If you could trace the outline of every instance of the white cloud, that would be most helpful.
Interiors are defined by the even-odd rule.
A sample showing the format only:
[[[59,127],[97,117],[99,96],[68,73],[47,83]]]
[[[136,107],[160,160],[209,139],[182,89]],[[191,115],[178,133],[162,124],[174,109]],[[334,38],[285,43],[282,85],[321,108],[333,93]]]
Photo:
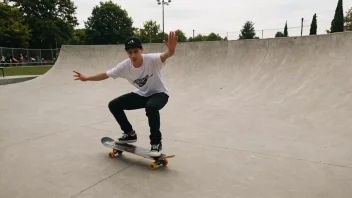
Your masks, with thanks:
[[[318,19],[318,34],[324,34],[326,29],[330,29],[330,23],[333,18],[335,10],[338,0],[249,0],[245,1],[241,0],[220,0],[216,1],[204,0],[172,0],[171,4],[165,7],[165,32],[172,30],[180,29],[185,32],[187,37],[192,36],[194,28],[196,33],[208,33],[213,32],[220,33],[221,37],[228,34],[230,39],[237,39],[240,29],[247,20],[254,21],[256,30],[280,28],[282,32],[287,19],[288,26],[293,27],[300,26],[302,16],[304,19],[304,25],[310,25],[314,13],[317,13]],[[162,6],[158,5],[156,0],[112,0],[126,10],[134,22],[133,26],[141,28],[143,26],[143,22],[151,19],[157,21],[162,29]],[[76,15],[80,23],[79,27],[84,27],[84,23],[91,14],[93,7],[99,4],[100,0],[73,0],[77,8]],[[273,37],[278,30],[268,30],[264,32],[264,38]],[[352,7],[352,0],[344,0],[344,8],[345,12]],[[300,35],[300,28],[289,30],[289,35],[294,36]],[[309,34],[309,27],[304,27],[304,35]],[[261,31],[257,31],[257,36],[261,36]]]

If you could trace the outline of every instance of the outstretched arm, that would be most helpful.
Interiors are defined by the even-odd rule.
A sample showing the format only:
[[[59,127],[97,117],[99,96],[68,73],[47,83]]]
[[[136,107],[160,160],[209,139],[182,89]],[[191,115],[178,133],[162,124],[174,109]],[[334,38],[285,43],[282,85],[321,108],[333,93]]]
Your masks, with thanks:
[[[178,40],[178,39],[175,33],[171,31],[169,34],[168,38],[168,42],[167,43],[164,39],[164,44],[166,45],[168,49],[163,53],[160,56],[162,62],[165,62],[166,60],[167,59],[174,55],[176,47]]]
[[[110,77],[105,73],[107,72],[100,73],[93,76],[86,76],[76,71],[72,71],[77,74],[74,75],[75,78],[76,76],[75,80],[88,81],[99,81],[104,80]]]

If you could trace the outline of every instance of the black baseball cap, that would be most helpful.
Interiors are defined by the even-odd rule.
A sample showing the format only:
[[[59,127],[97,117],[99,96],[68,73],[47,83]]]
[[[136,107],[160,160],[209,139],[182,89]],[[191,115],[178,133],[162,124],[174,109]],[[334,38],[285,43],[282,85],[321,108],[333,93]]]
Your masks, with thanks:
[[[135,47],[139,48],[142,47],[142,43],[140,39],[136,37],[132,37],[128,38],[125,42],[125,48],[126,50],[130,48],[137,48]]]

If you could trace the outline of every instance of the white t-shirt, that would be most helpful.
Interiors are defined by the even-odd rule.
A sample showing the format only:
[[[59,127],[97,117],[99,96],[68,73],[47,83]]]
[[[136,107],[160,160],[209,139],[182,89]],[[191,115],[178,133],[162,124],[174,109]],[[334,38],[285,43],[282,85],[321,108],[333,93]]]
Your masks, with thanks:
[[[123,78],[127,80],[134,86],[138,89],[133,92],[139,95],[147,97],[153,94],[162,92],[168,95],[168,90],[165,85],[161,71],[161,69],[165,67],[165,63],[161,62],[160,53],[152,53],[150,54],[142,54],[143,58],[143,62],[142,67],[136,68],[132,65],[132,61],[128,58],[120,63],[115,67],[107,71],[107,75],[115,79],[118,78]]]

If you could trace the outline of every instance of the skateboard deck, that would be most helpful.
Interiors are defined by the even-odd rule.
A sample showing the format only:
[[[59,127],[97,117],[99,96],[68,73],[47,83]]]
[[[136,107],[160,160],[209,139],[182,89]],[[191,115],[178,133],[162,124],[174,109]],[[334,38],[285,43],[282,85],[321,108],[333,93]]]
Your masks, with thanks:
[[[145,158],[150,159],[155,161],[151,163],[150,163],[149,167],[153,170],[160,166],[165,166],[168,164],[168,160],[165,158],[172,158],[176,155],[168,155],[163,153],[158,157],[153,157],[149,155],[150,150],[145,148],[140,147],[126,143],[127,144],[118,144],[112,139],[108,137],[103,137],[101,140],[102,144],[106,147],[113,149],[113,151],[109,153],[109,158],[113,158],[117,155],[115,154],[121,155],[124,151]]]

